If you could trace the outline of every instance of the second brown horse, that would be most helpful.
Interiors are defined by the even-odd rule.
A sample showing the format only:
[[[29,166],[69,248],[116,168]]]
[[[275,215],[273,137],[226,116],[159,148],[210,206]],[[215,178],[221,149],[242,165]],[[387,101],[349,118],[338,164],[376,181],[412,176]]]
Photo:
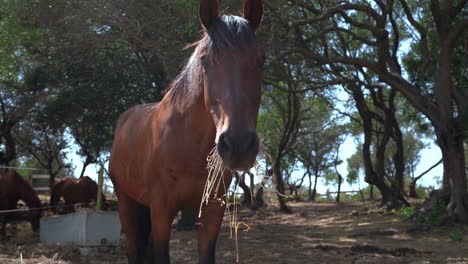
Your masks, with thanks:
[[[218,0],[201,0],[199,12],[205,35],[197,44],[195,50],[184,69],[174,82],[161,102],[136,106],[122,114],[117,125],[110,162],[110,173],[119,201],[119,211],[122,227],[127,239],[127,254],[129,263],[142,263],[146,257],[151,263],[169,264],[169,242],[172,219],[181,208],[192,208],[197,215],[208,174],[206,158],[215,146],[225,165],[224,182],[229,186],[232,176],[229,170],[245,170],[251,167],[255,161],[259,146],[256,127],[261,95],[261,74],[264,55],[256,39],[255,30],[260,24],[263,8],[261,0],[245,0],[242,17],[229,15],[220,16]],[[225,209],[225,193],[222,187],[214,198],[202,207],[198,230],[199,263],[214,263],[216,242]],[[150,232],[153,244],[151,252],[145,252]]]
[[[57,212],[56,208],[61,197],[65,202],[65,208],[64,212],[66,213],[74,211],[74,204],[82,204],[86,205],[92,202],[97,200],[98,188],[97,183],[88,176],[84,176],[83,178],[77,179],[69,177],[66,177],[57,182],[51,187],[51,191],[50,204],[53,208],[55,213]],[[104,195],[102,195],[101,202],[101,206],[105,211],[107,208],[107,204],[106,199]]]
[[[29,183],[14,170],[11,170],[0,176],[0,211],[17,209],[17,204],[19,200],[24,201],[30,209],[28,216],[30,222],[33,230],[35,232],[39,231],[41,212],[41,203],[36,192]],[[9,220],[14,220],[18,213],[14,212],[0,212],[0,224],[1,226],[0,233],[4,238],[6,235],[6,222]]]

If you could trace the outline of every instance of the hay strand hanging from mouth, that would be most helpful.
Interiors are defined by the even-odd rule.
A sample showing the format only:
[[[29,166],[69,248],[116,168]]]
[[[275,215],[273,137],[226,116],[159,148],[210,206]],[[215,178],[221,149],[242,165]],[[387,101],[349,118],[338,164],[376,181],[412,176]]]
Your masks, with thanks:
[[[208,175],[203,192],[199,210],[199,214],[198,216],[200,219],[203,205],[205,204],[207,205],[210,199],[210,195],[213,193],[214,198],[219,199],[217,195],[220,185],[222,179],[224,184],[224,176],[223,178],[224,170],[224,166],[221,158],[217,150],[217,147],[215,146],[208,156],[207,159],[207,167],[209,171]],[[223,188],[227,189],[226,188],[225,183]]]

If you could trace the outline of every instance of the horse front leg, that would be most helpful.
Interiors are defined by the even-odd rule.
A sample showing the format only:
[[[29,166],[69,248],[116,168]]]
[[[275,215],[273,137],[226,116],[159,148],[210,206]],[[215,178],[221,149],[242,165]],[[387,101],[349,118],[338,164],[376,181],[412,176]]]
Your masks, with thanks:
[[[174,206],[170,206],[161,203],[159,197],[159,201],[152,205],[151,206],[151,236],[152,240],[153,252],[152,256],[150,256],[149,263],[166,264],[170,264],[169,246],[171,227],[172,222],[177,212],[176,208]]]
[[[6,215],[4,214],[0,214],[0,235],[2,238],[6,238]]]
[[[143,264],[147,255],[146,249],[148,245],[148,240],[151,229],[150,216],[150,211],[148,207],[139,204],[135,201],[124,194],[119,192],[116,190],[119,201],[119,213],[122,229],[126,237],[126,252],[129,264]]]
[[[220,227],[222,223],[225,210],[225,203],[221,204],[220,205],[221,201],[210,201],[207,205],[203,206],[201,216],[199,220],[198,233],[198,240],[199,262],[201,264],[215,264],[215,252],[217,239]]]

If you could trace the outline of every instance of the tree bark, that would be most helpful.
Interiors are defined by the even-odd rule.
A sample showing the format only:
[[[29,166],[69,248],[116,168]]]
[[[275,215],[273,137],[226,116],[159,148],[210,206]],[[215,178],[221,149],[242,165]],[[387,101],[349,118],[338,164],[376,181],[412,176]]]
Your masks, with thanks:
[[[93,158],[92,158],[89,156],[87,156],[85,161],[83,165],[82,171],[81,171],[79,179],[80,177],[81,179],[84,175],[86,169],[88,165],[92,164],[93,162]]]
[[[369,200],[373,200],[375,199],[374,194],[374,185],[370,185],[369,192]]]
[[[262,207],[266,205],[265,201],[264,200],[264,187],[268,180],[272,175],[272,170],[269,170],[264,176],[257,191],[255,195],[255,199],[258,207]]]
[[[438,142],[443,152],[444,172],[444,189],[449,190],[450,194],[450,201],[447,207],[447,214],[452,220],[465,223],[468,223],[468,207],[467,186],[467,182],[465,172],[465,162],[463,142],[463,138],[460,136],[445,132],[438,132]]]
[[[280,206],[280,212],[287,213],[289,214],[293,212],[292,211],[287,205],[285,199],[284,201],[285,191],[284,182],[281,173],[279,162],[280,159],[277,159],[277,162],[274,163],[273,168],[273,174],[275,178],[276,182],[277,190],[277,195]]]
[[[239,185],[242,189],[244,194],[243,200],[241,201],[241,205],[249,208],[253,209],[257,208],[256,203],[252,194],[252,190],[245,182],[245,176],[248,175],[252,177],[250,178],[253,178],[251,174],[247,172],[243,172],[240,176],[238,172],[235,172],[234,175]]]
[[[408,197],[409,196],[411,198],[420,198],[420,197],[417,193],[416,189],[416,185],[417,179],[415,178],[411,180],[408,187],[409,189]]]
[[[312,192],[310,196],[310,201],[315,201],[316,197],[316,193],[317,193],[316,189],[318,180],[318,173],[315,173],[314,186]]]
[[[182,209],[181,212],[181,217],[177,222],[175,226],[177,231],[184,230],[191,230],[195,228],[196,226],[196,218],[192,210],[190,209]]]
[[[365,173],[365,181],[369,184],[374,185],[378,188],[382,195],[380,207],[387,209],[392,209],[397,208],[408,203],[402,194],[402,190],[397,190],[390,188],[385,181],[385,153],[387,145],[394,131],[394,113],[385,113],[385,118],[379,122],[383,123],[383,134],[375,141],[375,166],[371,156],[371,147],[373,139],[373,121],[374,123],[373,113],[367,106],[363,93],[360,87],[351,86],[352,94],[355,101],[359,113],[363,121],[364,142],[362,147]],[[388,100],[393,100],[395,94],[393,91]],[[375,102],[379,107],[384,108],[381,102]],[[390,105],[389,109],[381,109],[384,110],[392,111],[393,109]],[[396,167],[401,165],[394,164]]]

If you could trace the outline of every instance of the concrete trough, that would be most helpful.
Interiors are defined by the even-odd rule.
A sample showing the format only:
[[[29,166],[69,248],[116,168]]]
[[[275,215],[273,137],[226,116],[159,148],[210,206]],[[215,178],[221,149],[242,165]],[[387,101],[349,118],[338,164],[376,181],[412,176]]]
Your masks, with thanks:
[[[64,244],[73,244],[82,247],[109,246],[117,246],[120,242],[120,233],[121,227],[119,219],[118,212],[79,211],[74,213],[41,218],[40,229],[40,240],[45,243]]]

